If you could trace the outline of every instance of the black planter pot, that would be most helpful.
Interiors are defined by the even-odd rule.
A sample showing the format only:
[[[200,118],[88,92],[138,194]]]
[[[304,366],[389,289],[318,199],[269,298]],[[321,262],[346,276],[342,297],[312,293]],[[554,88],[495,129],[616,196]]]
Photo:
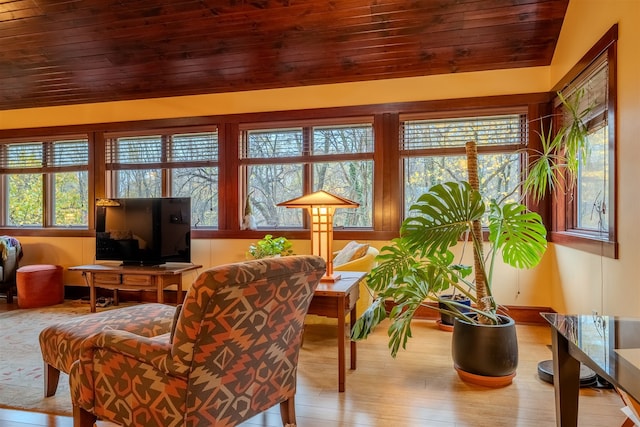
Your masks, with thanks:
[[[506,316],[499,315],[500,325],[484,325],[474,324],[455,318],[452,339],[452,354],[454,363],[458,372],[462,371],[476,376],[489,377],[501,377],[512,378],[515,374],[518,362],[518,348],[515,323],[512,319]]]
[[[453,326],[455,317],[447,313],[440,312],[440,319],[442,324],[445,325]],[[456,298],[456,302],[466,305],[470,307],[472,301],[468,298]],[[442,302],[438,303],[440,309],[448,309],[448,306]],[[450,295],[441,295],[440,298],[445,299],[450,299],[454,296]],[[471,310],[463,310],[459,310],[464,313],[467,313]],[[460,295],[457,296],[460,297]]]

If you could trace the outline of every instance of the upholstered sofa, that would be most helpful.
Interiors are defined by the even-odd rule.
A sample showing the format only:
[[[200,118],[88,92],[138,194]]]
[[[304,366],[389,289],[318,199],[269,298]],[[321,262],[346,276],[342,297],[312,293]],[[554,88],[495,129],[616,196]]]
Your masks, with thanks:
[[[366,253],[360,257],[356,258],[334,267],[334,271],[348,271],[369,272],[376,266],[376,258],[380,252],[374,246],[368,246]],[[356,312],[359,317],[373,302],[373,298],[366,284],[366,280],[362,280],[359,287],[360,296],[356,305]]]

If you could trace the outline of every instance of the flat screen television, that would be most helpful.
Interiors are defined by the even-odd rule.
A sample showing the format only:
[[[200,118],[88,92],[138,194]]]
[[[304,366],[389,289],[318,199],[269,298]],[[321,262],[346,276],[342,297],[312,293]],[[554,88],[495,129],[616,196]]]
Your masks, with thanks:
[[[96,261],[119,261],[124,265],[158,265],[170,262],[191,262],[190,240],[191,218],[190,198],[112,198],[96,200]]]

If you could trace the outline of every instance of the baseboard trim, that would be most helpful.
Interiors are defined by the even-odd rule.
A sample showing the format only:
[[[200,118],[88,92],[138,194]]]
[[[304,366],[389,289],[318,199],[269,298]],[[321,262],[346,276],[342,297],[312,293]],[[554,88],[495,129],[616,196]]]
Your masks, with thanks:
[[[507,306],[502,306],[505,314],[506,314],[515,320],[517,324],[530,325],[549,325],[541,316],[540,313],[547,312],[556,313],[551,307],[537,306],[515,306],[509,305]],[[435,320],[439,319],[439,314],[436,310],[425,307],[419,307],[414,318],[425,319],[431,319]]]
[[[549,325],[541,316],[540,313],[547,312],[555,313],[556,311],[550,307],[538,306],[514,306],[508,305],[503,307],[505,313],[515,320],[517,324],[530,325]],[[141,291],[119,290],[118,295],[120,301],[157,302],[157,296],[155,291]],[[82,296],[88,296],[90,290],[85,286],[71,286],[67,285],[65,288],[65,297],[79,298]],[[439,319],[439,314],[436,310],[420,306],[416,312],[415,318],[420,319],[436,320]],[[177,292],[173,290],[164,290],[164,299],[166,303],[175,304],[177,299]],[[101,296],[108,297],[113,295],[113,291],[104,289],[97,288],[97,296]],[[387,310],[391,309],[392,305],[388,302]]]

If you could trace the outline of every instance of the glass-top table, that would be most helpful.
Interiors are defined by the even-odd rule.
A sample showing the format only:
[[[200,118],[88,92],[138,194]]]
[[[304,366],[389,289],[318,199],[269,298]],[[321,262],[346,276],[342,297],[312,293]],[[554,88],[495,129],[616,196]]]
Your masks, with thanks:
[[[565,315],[553,313],[541,313],[542,317],[546,319],[552,327],[553,362],[556,414],[556,425],[565,427],[578,425],[578,409],[580,361],[610,383],[623,390],[636,400],[640,400],[640,319],[593,315]]]

